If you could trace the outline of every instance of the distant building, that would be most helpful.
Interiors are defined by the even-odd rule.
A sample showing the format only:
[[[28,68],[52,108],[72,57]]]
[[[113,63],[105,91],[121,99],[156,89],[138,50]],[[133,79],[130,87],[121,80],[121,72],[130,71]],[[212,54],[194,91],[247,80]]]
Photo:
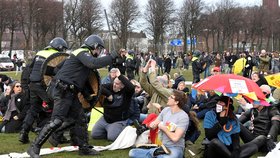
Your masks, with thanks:
[[[130,32],[128,33],[127,50],[131,50],[132,49],[136,51],[137,52],[148,52],[148,46],[149,44],[148,39],[146,35],[143,31],[138,32],[140,33],[136,32]],[[105,48],[109,49],[107,50],[112,50],[112,46],[110,38],[110,34],[108,30],[100,30],[98,33],[98,35],[100,35],[104,41],[105,43]],[[120,47],[120,42],[117,36],[114,32],[111,32],[112,38],[113,41],[116,49],[118,50],[121,46]]]
[[[138,33],[136,32],[129,32],[128,37],[127,47],[128,49],[132,49],[138,52],[148,52],[148,46],[149,44],[148,39],[146,35],[143,31],[142,31]]]
[[[35,4],[33,10],[29,10],[30,0],[25,0],[20,1],[18,0],[10,0],[4,2],[7,7],[6,11],[7,10],[17,11],[16,16],[19,16],[19,13],[24,15],[19,18],[14,18],[16,26],[12,31],[10,28],[6,27],[2,34],[1,45],[1,51],[10,51],[10,49],[12,54],[12,50],[23,50],[28,48],[35,50],[39,50],[43,48],[48,44],[49,40],[53,38],[54,34],[53,30],[46,30],[45,25],[43,24],[54,25],[58,26],[51,28],[56,30],[55,36],[62,36],[62,32],[63,28],[61,27],[64,21],[63,16],[63,0],[51,0],[39,2]],[[2,12],[0,11],[1,17],[10,18],[6,14],[10,13]],[[13,5],[20,3],[22,3],[16,7],[18,9],[13,10],[15,6]],[[28,46],[26,46],[26,40],[27,36],[29,39]],[[23,21],[20,20],[23,18]]]
[[[274,10],[279,9],[279,0],[263,0],[263,5],[262,6],[270,10]]]

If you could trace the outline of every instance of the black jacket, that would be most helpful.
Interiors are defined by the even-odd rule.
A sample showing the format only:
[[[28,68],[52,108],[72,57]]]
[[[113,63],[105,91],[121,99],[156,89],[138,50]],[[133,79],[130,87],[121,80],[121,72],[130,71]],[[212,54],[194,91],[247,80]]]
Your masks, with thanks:
[[[107,56],[98,58],[93,57],[90,53],[90,52],[85,49],[79,49],[75,51],[70,55],[70,56],[64,63],[60,70],[56,73],[55,79],[58,79],[64,81],[65,83],[72,84],[80,91],[83,91],[84,88],[89,76],[90,70],[104,67],[112,63],[112,58],[111,56]]]
[[[118,68],[123,76],[124,74],[125,76],[126,68],[126,64],[125,66],[126,58],[125,56],[123,57],[120,56],[116,58],[114,64],[113,62],[112,68]]]
[[[30,97],[25,94],[27,93],[20,93],[15,96],[15,106],[16,104],[17,111],[12,112],[11,118],[12,117],[17,115],[19,119],[20,120],[24,120],[25,117],[30,106],[29,98],[27,97]],[[8,107],[8,104],[9,100],[6,101]],[[11,99],[9,95],[8,99],[10,99]]]
[[[175,82],[172,87],[173,89],[177,89],[178,85],[181,81],[185,81],[185,77],[184,79],[183,75],[180,76],[175,79]]]
[[[254,114],[254,118],[253,122],[254,126],[253,133],[254,136],[265,135],[265,136],[270,135],[275,139],[277,136],[279,128],[279,121],[275,120],[276,119],[280,120],[280,115],[278,110],[277,107],[273,106],[269,106],[271,107],[265,107],[260,111],[258,113],[258,110],[254,108],[251,109],[246,111],[243,115],[240,116],[239,121],[242,123],[244,123],[250,120],[253,114]]]
[[[117,78],[123,83],[125,87],[120,91],[118,92],[114,92],[113,89],[113,83],[106,84],[102,85],[101,92],[101,94],[105,95],[107,97],[111,95],[113,96],[113,101],[110,101],[106,99],[104,101],[104,120],[105,118],[106,122],[111,123],[119,121],[126,120],[128,117],[128,111],[130,106],[131,100],[135,90],[133,85],[125,76],[121,75]]]

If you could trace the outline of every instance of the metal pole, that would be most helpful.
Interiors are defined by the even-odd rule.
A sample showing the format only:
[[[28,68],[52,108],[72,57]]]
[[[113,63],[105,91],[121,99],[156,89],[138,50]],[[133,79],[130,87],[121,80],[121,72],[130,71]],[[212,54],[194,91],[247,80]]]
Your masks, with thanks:
[[[33,52],[34,44],[34,40],[33,33],[34,35],[33,30],[34,32],[33,27],[33,21],[32,19],[31,28],[31,48]]]
[[[115,47],[112,36],[110,27],[107,14],[106,11],[106,9],[104,9],[104,11],[107,23],[110,37],[111,43],[114,51],[115,51]],[[109,51],[110,51],[110,50],[109,49]]]

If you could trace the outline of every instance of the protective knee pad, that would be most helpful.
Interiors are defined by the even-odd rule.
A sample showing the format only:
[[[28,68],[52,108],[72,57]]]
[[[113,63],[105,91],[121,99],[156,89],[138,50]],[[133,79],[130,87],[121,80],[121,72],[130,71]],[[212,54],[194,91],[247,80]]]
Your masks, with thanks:
[[[58,118],[54,119],[54,120],[50,122],[50,128],[57,128],[61,126],[63,122],[61,119],[56,119]]]

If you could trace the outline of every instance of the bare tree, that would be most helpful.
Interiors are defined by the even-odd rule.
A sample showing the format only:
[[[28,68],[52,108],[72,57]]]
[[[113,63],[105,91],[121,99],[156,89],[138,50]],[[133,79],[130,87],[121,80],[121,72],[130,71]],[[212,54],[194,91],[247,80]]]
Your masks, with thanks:
[[[126,48],[127,48],[127,44],[129,32],[131,32],[133,23],[136,22],[137,18],[139,18],[140,14],[139,7],[135,0],[113,0],[111,4],[110,3],[110,8],[111,8],[109,16],[110,18],[110,23],[112,27],[112,31],[116,34],[120,41],[121,45],[121,47]]]
[[[186,9],[188,5],[188,1],[186,0],[185,0],[183,5],[181,9],[180,10],[178,17],[179,17],[179,22],[181,26],[183,37],[184,44],[183,47],[183,51],[184,53],[187,52],[187,43],[188,31],[190,27],[190,23],[189,22],[190,17],[189,13],[190,14],[187,9]]]
[[[7,0],[1,0],[0,3],[0,52],[2,52],[2,41],[1,43],[3,35],[3,34],[7,26],[7,17],[6,19],[8,9],[6,9],[8,8],[3,6],[7,6]]]
[[[81,31],[79,35],[79,39],[81,40],[90,35],[94,33],[102,27],[102,19],[101,14],[103,13],[101,9],[101,4],[96,0],[83,0],[81,1],[80,10],[80,21],[83,31]]]
[[[154,39],[154,50],[159,51],[159,46],[161,45],[164,38],[163,36],[167,29],[169,25],[171,25],[173,22],[172,16],[175,11],[174,8],[174,4],[172,0],[149,0],[147,5],[146,6],[146,10],[144,14],[146,20],[148,25],[147,29]]]
[[[232,36],[233,32],[233,27],[236,21],[235,20],[234,8],[238,5],[231,0],[223,0],[225,1],[221,1],[221,2],[218,6],[217,12],[218,10],[219,19],[218,23],[220,27],[220,32],[218,32],[219,38],[220,36],[222,37],[217,39],[219,43],[218,42],[219,47],[218,48],[220,52],[224,51],[225,49],[225,41],[229,39]]]
[[[74,47],[78,47],[80,43],[77,43],[78,35],[79,30],[80,32],[81,26],[79,19],[79,0],[69,0],[66,4],[64,10],[65,8],[65,20],[66,30],[69,30],[70,38],[70,39],[74,39],[69,43],[70,48]]]
[[[204,13],[200,16],[199,22],[201,27],[200,28],[200,35],[205,38],[206,46],[206,51],[210,53],[209,38],[212,37],[212,43],[211,47],[214,52],[215,50],[215,36],[218,29],[218,18],[216,12],[216,7],[213,5],[209,5],[211,6],[206,6],[205,9]]]
[[[33,29],[34,20],[35,18],[38,14],[40,10],[39,6],[38,8],[39,1],[35,0],[19,0],[19,18],[20,26],[24,36],[25,40],[25,53],[27,53],[26,50],[31,50],[33,47],[33,40],[34,34],[32,33]]]
[[[9,54],[11,57],[11,53],[13,49],[14,38],[14,34],[16,30],[19,30],[19,20],[18,16],[19,10],[19,6],[17,1],[12,1],[6,5],[7,9],[7,27],[10,31],[11,32],[10,37]]]
[[[183,5],[179,14],[180,18],[180,21],[183,32],[183,37],[184,41],[187,41],[187,38],[189,35],[191,43],[190,44],[190,49],[192,52],[195,46],[194,41],[194,39],[198,36],[200,28],[199,27],[201,26],[199,20],[199,19],[201,15],[202,6],[203,4],[201,0],[185,0]],[[186,50],[187,46],[185,43],[184,50]]]
[[[101,10],[100,11],[101,5],[96,1],[98,0],[69,0],[65,5],[64,10],[65,8],[65,29],[70,32],[71,37],[68,39],[73,39],[73,40],[69,42],[70,48],[76,47],[76,48],[80,46],[84,38],[89,35],[92,34],[98,30],[102,25]]]

